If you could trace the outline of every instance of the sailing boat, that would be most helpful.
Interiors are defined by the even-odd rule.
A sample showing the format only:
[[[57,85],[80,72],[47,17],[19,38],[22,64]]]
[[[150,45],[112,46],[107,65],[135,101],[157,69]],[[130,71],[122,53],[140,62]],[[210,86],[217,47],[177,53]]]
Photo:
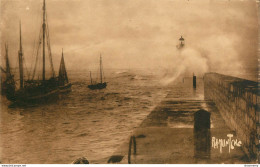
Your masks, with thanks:
[[[67,85],[63,84],[59,79],[60,78],[55,76],[54,67],[53,67],[51,51],[49,33],[47,21],[46,11],[45,0],[43,0],[43,20],[41,28],[41,34],[39,38],[39,43],[38,41],[36,60],[31,79],[29,75],[29,79],[24,81],[23,66],[23,54],[22,43],[21,26],[21,22],[20,25],[20,48],[18,52],[19,63],[20,83],[20,88],[15,92],[14,97],[8,99],[14,102],[19,103],[36,103],[43,102],[58,98],[59,96],[60,88],[64,88],[62,87]],[[39,50],[41,46],[42,44],[42,78],[40,79],[34,79],[35,75],[35,73],[39,58]],[[48,50],[51,69],[51,77],[48,79],[46,79],[45,72],[46,72],[45,67],[45,44],[47,44],[47,48]],[[66,73],[64,61],[63,57],[62,60],[61,64],[63,64],[62,67],[65,72]],[[66,84],[67,82],[68,84],[68,78],[67,80]]]
[[[5,45],[6,57],[5,56],[6,60],[6,69],[5,71],[2,67],[1,70],[5,75],[4,77],[1,77],[1,94],[6,96],[9,99],[13,98],[15,93],[15,84],[14,77],[11,73],[9,62],[8,53],[8,47],[9,46]]]
[[[180,49],[184,48],[185,44],[185,40],[181,35],[181,38],[179,38],[180,43],[178,44],[180,45],[175,46],[179,49]]]
[[[88,85],[88,89],[89,88],[93,90],[98,89],[102,89],[106,88],[107,84],[107,82],[103,82],[103,73],[102,58],[100,54],[100,82],[101,83],[93,84],[91,73],[90,71],[90,77],[91,83],[92,84]]]
[[[71,91],[71,83],[69,82],[65,66],[64,58],[63,53],[63,49],[62,51],[62,55],[59,71],[59,77],[58,75],[59,86],[60,92],[63,93]]]

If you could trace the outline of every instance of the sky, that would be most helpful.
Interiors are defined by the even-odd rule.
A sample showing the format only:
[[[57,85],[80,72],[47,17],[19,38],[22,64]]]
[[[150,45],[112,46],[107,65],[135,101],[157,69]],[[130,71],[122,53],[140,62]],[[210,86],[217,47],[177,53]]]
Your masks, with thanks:
[[[100,53],[103,58],[104,69],[131,69],[142,68],[157,71],[174,71],[176,75],[187,72],[201,74],[211,71],[224,73],[228,71],[237,72],[242,71],[249,67],[257,67],[257,40],[258,30],[256,1],[251,0],[140,0],[46,0],[47,10],[47,16],[54,69],[58,70],[63,47],[66,66],[68,70],[84,70],[88,71],[97,67]],[[0,0],[1,4],[0,38],[1,46],[1,61],[2,67],[5,53],[3,44],[7,43],[9,48],[9,56],[12,67],[18,67],[17,56],[19,46],[19,21],[21,21],[22,29],[22,38],[25,66],[30,70],[34,63],[36,46],[39,36],[42,19],[42,0]],[[185,48],[181,50],[176,49],[181,35],[185,40]]]

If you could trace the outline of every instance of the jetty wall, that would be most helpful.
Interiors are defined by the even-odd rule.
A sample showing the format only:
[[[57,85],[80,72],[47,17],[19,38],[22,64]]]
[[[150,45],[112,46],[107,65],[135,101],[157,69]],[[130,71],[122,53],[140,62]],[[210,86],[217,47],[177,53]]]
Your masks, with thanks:
[[[259,123],[260,113],[257,109],[260,103],[260,98],[258,92],[258,83],[256,82],[234,77],[224,75],[216,73],[206,73],[204,76],[204,91],[205,99],[213,101],[219,110],[227,125],[233,130],[234,130],[238,137],[242,142],[242,147],[246,154],[252,159],[257,159],[258,150],[259,142]]]

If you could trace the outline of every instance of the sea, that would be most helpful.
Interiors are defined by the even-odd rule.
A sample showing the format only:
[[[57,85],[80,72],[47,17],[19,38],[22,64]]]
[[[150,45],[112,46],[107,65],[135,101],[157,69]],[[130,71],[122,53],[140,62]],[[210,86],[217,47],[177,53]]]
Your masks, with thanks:
[[[90,83],[89,73],[85,71],[68,71],[69,79],[72,84],[72,92],[60,96],[58,100],[45,104],[39,104],[31,106],[14,106],[3,96],[0,101],[1,108],[0,117],[0,162],[6,164],[68,164],[81,157],[86,157],[90,163],[105,163],[109,158],[124,142],[128,140],[134,129],[138,127],[151,111],[152,111],[171,90],[167,85],[175,83],[174,79],[170,79],[171,83],[164,84],[161,73],[154,73],[155,70],[143,70],[139,69],[133,70],[112,70],[106,70],[105,80],[108,85],[106,89],[98,90],[91,90],[87,88]],[[257,81],[257,68],[246,73],[241,73],[240,77]],[[181,76],[178,81],[182,81]]]
[[[139,70],[106,70],[105,80],[108,85],[106,89],[98,90],[92,90],[88,89],[89,79],[89,73],[85,71],[68,71],[69,79],[72,84],[72,91],[65,95],[61,95],[58,100],[47,104],[39,104],[31,106],[19,106],[13,107],[8,100],[3,97],[1,99],[0,147],[1,159],[1,163],[10,164],[66,164],[71,163],[76,159],[82,157],[86,157],[90,163],[104,163],[119,148],[122,143],[128,139],[134,129],[139,126],[144,119],[152,110],[167,94],[168,88],[159,81],[159,75],[150,72]]]

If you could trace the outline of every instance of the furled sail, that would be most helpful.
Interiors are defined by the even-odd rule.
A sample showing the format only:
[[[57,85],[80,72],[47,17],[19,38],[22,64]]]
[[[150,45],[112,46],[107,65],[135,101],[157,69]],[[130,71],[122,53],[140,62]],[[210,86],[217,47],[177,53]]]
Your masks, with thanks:
[[[14,92],[14,98],[10,97],[6,99],[14,102],[22,104],[31,103],[39,103],[51,101],[59,98],[59,93],[67,91],[70,91],[71,84],[68,84],[68,79],[63,56],[63,53],[61,62],[60,67],[59,77],[56,77],[55,74],[52,61],[52,57],[50,43],[49,32],[47,18],[45,0],[43,0],[43,20],[39,36],[39,41],[37,45],[36,59],[32,73],[28,76],[29,80],[24,80],[23,69],[23,55],[21,35],[21,23],[20,26],[20,48],[18,52],[19,63],[20,79],[20,89]],[[49,72],[45,68],[45,58],[47,54],[45,52],[45,46],[49,53],[49,57],[51,70],[51,76],[47,76],[46,72]],[[38,72],[38,79],[35,79],[37,65],[42,64],[42,76],[41,80]],[[40,59],[40,49],[42,45],[42,59]]]
[[[60,64],[59,73],[59,85],[64,85],[68,83],[69,83],[66,70],[64,59],[63,52],[62,50],[62,55]]]
[[[5,45],[6,55],[6,69],[2,71],[5,73],[5,78],[2,78],[1,76],[1,93],[2,95],[6,95],[6,97],[12,99],[14,98],[15,88],[15,83],[13,75],[11,74],[10,63],[9,65],[8,51],[8,47],[9,46]]]

